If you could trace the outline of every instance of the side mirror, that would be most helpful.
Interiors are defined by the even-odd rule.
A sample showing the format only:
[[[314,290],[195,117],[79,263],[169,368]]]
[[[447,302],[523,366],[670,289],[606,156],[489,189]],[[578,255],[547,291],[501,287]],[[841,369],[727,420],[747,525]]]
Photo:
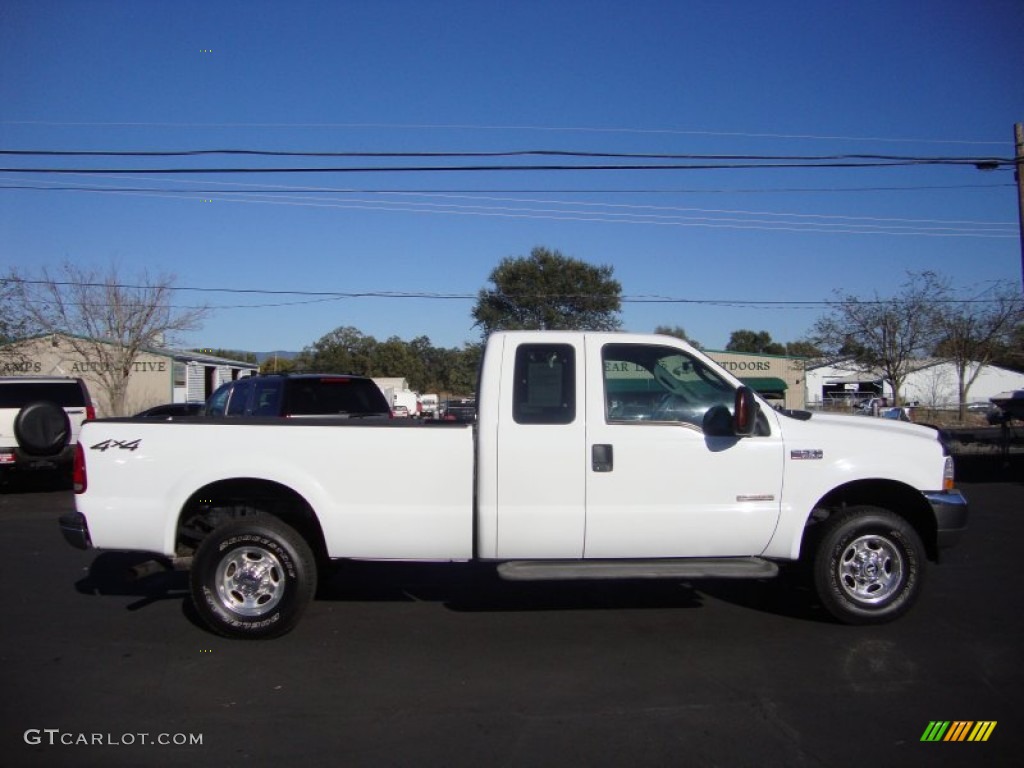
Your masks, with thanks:
[[[758,405],[751,389],[745,386],[741,386],[736,390],[733,414],[733,433],[739,437],[745,437],[753,435],[756,429]]]

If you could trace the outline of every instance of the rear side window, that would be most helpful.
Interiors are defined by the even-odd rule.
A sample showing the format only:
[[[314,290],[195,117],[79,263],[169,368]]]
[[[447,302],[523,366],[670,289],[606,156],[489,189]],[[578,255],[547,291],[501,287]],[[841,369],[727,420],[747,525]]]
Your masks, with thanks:
[[[83,407],[87,404],[83,389],[77,382],[18,382],[6,383],[0,387],[0,408],[20,408],[29,403],[43,400],[52,402],[64,408]]]
[[[285,404],[284,415],[300,416],[305,415],[379,414],[387,414],[390,410],[382,392],[372,380],[338,376],[316,379],[296,379],[289,382]]]
[[[206,415],[211,416],[224,416],[230,390],[232,385],[226,384],[217,389],[210,397],[206,405]]]
[[[516,350],[513,416],[517,424],[569,424],[575,420],[576,410],[575,385],[575,350],[571,345],[555,344],[524,344]]]
[[[254,393],[251,408],[252,416],[278,416],[281,412],[281,405],[285,383],[283,379],[275,377],[259,378],[254,380]]]
[[[252,380],[247,378],[234,382],[227,408],[226,415],[231,416],[241,416],[246,414],[248,397],[252,389]]]

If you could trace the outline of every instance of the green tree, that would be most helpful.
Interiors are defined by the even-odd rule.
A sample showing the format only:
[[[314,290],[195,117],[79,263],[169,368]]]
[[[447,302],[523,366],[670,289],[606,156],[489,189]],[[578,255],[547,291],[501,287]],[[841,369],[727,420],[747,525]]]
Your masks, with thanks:
[[[785,346],[785,354],[793,357],[818,358],[823,356],[823,352],[812,342],[805,340],[801,340],[793,342],[788,342]]]
[[[538,329],[561,330],[617,330],[621,324],[618,314],[621,309],[621,284],[612,278],[613,268],[609,266],[597,267],[563,255],[558,251],[536,246],[528,257],[504,258],[491,273],[489,279],[494,288],[481,289],[472,316],[485,337],[496,330]]]
[[[371,369],[373,352],[378,343],[375,339],[350,326],[337,328],[322,337],[311,345],[303,349],[296,361],[298,368],[318,372],[348,373],[366,375]]]
[[[732,332],[726,348],[727,351],[763,354],[782,355],[786,354],[786,349],[784,345],[772,341],[770,333],[766,331],[753,331],[744,329]]]
[[[335,329],[304,349],[291,367],[298,370],[353,373],[373,377],[406,377],[411,389],[423,393],[469,395],[475,391],[478,365],[482,352],[482,344],[466,344],[462,349],[456,348],[447,349],[434,347],[427,336],[420,336],[409,342],[393,336],[382,343],[355,328],[348,326]]]
[[[369,375],[379,377],[405,377],[409,383],[410,389],[421,390],[426,378],[426,372],[422,360],[417,354],[413,346],[397,337],[391,337],[385,341],[380,343],[373,348],[370,364],[368,369]]]
[[[680,326],[674,326],[658,325],[654,331],[655,334],[672,336],[688,342],[692,346],[699,349],[703,348],[701,344],[694,339],[690,338],[684,328]]]

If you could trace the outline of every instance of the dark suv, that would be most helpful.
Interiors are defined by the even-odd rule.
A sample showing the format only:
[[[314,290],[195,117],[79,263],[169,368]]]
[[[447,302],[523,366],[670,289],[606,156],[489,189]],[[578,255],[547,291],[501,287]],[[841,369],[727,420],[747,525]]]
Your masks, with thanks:
[[[373,380],[362,376],[338,374],[270,374],[243,378],[222,385],[207,400],[204,415],[216,417],[265,416],[288,417],[322,417],[388,419],[393,415],[383,393]]]
[[[53,469],[70,470],[73,460],[74,450],[81,424],[87,419],[95,418],[95,412],[87,387],[80,378],[24,376],[20,377],[0,377],[0,483],[5,482],[12,471]]]

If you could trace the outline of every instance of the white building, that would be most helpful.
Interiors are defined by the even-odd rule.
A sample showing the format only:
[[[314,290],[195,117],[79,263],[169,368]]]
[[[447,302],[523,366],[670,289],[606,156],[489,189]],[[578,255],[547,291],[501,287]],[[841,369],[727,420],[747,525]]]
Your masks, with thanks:
[[[875,395],[893,398],[891,386],[882,380],[882,372],[860,368],[851,362],[808,367],[806,372],[807,404],[811,407],[820,407]],[[900,402],[916,402],[928,407],[956,407],[959,403],[957,371],[953,363],[934,359],[919,361],[913,364],[900,392]],[[967,392],[967,403],[986,402],[999,393],[1024,388],[1024,373],[986,364]],[[968,369],[967,379],[977,371],[978,363],[971,363]]]

